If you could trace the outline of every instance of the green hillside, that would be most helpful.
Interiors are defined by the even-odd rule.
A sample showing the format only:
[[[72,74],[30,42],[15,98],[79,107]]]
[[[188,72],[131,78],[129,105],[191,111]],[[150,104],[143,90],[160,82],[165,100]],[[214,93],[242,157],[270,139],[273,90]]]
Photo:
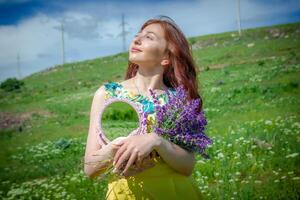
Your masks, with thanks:
[[[208,150],[212,159],[206,160],[198,156],[193,176],[206,199],[300,199],[300,157],[299,153],[300,137],[300,88],[300,23],[294,23],[267,27],[243,30],[243,34],[240,38],[236,31],[189,38],[193,51],[193,55],[198,66],[200,91],[203,98],[203,105],[208,121],[206,132],[215,142]],[[0,147],[0,197],[12,199],[74,199],[103,199],[106,191],[106,181],[97,181],[86,178],[83,172],[83,159],[89,123],[89,114],[94,93],[107,80],[118,81],[123,80],[128,63],[128,52],[116,55],[57,66],[24,78],[25,85],[20,91],[8,92],[0,90]]]

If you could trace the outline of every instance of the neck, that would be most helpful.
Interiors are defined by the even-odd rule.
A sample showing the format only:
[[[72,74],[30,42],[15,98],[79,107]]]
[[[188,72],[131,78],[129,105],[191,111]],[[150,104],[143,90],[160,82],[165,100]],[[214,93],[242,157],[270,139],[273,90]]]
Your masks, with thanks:
[[[154,90],[153,91],[157,90],[161,90],[163,91],[167,89],[167,87],[163,82],[163,67],[154,69],[153,68],[148,70],[144,68],[139,67],[139,68],[136,75],[133,80],[138,88],[138,89],[141,94],[145,94],[148,96],[150,96],[149,88],[150,89]]]

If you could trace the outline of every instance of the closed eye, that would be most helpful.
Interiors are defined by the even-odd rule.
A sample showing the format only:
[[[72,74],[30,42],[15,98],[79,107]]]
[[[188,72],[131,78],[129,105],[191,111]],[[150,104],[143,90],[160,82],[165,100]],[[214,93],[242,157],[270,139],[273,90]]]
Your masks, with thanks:
[[[152,40],[152,38],[148,36],[146,37],[149,38]]]
[[[153,38],[149,36],[146,37],[150,39],[153,40]],[[138,37],[138,34],[137,34],[135,35],[134,36],[134,37]]]

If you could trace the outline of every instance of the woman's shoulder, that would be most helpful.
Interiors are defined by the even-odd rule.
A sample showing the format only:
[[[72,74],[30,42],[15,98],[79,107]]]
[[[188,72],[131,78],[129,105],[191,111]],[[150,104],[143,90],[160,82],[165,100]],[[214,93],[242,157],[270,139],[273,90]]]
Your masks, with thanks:
[[[105,81],[101,87],[103,86],[105,90],[113,90],[119,87],[119,84],[117,82],[113,81],[107,81],[106,83]]]
[[[103,89],[106,94],[106,98],[108,98],[110,96],[121,96],[123,95],[128,91],[124,88],[130,88],[132,87],[129,82],[128,80],[125,80],[121,82],[117,81],[107,81],[103,83],[104,84],[100,86],[100,88],[103,87]]]
[[[115,96],[115,91],[116,93],[117,88],[120,88],[120,86],[117,82],[113,81],[107,81],[105,82],[100,86],[98,90],[103,91],[105,94],[105,99],[106,99],[110,96]]]
[[[130,88],[132,87],[130,83],[130,79],[122,81],[107,81],[103,84],[106,90],[107,89],[113,89],[120,88],[125,86],[126,88]]]

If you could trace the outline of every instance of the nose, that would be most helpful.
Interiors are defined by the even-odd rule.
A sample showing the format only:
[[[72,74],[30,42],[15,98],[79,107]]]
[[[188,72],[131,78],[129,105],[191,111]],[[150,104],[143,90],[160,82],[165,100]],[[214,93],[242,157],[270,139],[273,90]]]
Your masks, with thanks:
[[[135,36],[134,40],[134,44],[140,44],[141,42],[141,41],[139,36]]]

